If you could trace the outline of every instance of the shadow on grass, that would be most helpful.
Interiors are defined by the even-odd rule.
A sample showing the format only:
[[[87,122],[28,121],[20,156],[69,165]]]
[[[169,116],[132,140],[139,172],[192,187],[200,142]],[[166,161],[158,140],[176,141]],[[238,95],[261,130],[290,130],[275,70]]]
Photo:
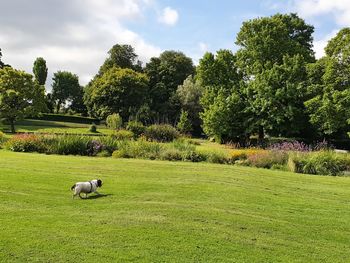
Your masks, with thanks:
[[[87,198],[83,198],[83,200],[91,200],[105,197],[110,196],[112,196],[112,194],[99,194],[101,195],[96,195],[88,196]]]

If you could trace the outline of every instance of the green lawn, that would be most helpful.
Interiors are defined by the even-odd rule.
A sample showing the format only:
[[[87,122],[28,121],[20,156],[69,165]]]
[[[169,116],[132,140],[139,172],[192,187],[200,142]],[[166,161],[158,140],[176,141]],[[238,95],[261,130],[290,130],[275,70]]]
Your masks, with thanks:
[[[21,121],[17,122],[15,127],[17,132],[29,132],[52,133],[63,133],[84,134],[96,134],[89,131],[90,124],[85,124],[65,122],[46,121],[40,120],[33,120],[28,119]],[[97,125],[97,133],[106,134],[112,134],[113,132],[112,130],[108,129],[103,125]],[[8,125],[0,124],[0,131],[10,132],[10,128]]]
[[[0,262],[350,262],[350,178],[313,176],[235,166],[123,159],[79,157],[13,153],[1,150],[0,155],[0,220],[1,224],[0,245]],[[72,200],[70,189],[74,182],[90,180],[98,177],[105,181],[101,191],[106,197]]]

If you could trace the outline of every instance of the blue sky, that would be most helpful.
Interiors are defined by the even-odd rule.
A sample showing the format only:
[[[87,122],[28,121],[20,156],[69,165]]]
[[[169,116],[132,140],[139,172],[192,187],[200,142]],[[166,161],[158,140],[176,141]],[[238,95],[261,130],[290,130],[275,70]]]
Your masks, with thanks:
[[[196,64],[206,51],[214,52],[223,48],[236,50],[235,39],[243,21],[257,17],[268,16],[278,13],[296,12],[309,23],[315,26],[314,44],[317,57],[322,56],[323,49],[329,39],[334,36],[339,29],[350,25],[350,0],[259,0],[248,0],[244,1],[228,0],[196,0],[190,1],[158,0],[5,0],[0,0],[0,5],[4,11],[0,17],[0,46],[3,52],[3,60],[17,68],[31,72],[32,64],[36,57],[42,56],[47,60],[49,71],[49,80],[56,70],[67,70],[77,74],[82,84],[86,84],[94,75],[106,57],[108,51],[115,43],[130,44],[134,46],[142,61],[146,62],[153,56],[157,56],[164,50],[180,50],[192,58]]]

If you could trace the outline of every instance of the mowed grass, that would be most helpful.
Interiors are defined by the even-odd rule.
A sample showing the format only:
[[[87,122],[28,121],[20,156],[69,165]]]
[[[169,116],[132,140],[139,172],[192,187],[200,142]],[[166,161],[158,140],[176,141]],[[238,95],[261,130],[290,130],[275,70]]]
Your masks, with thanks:
[[[0,220],[1,224],[0,245],[0,262],[213,262],[350,262],[350,178],[300,175],[291,173],[224,165],[121,159],[45,155],[7,152],[2,150],[0,154]],[[100,191],[105,197],[72,200],[70,189],[74,182],[91,180],[99,177],[105,182]]]
[[[52,121],[34,120],[27,119],[17,122],[15,126],[17,132],[27,132],[50,133],[61,133],[84,134],[96,134],[89,131],[91,125],[87,124],[74,123],[68,122],[60,122]],[[108,135],[113,133],[113,130],[108,129],[103,125],[97,125],[97,134],[99,133]],[[9,125],[5,125],[0,122],[0,131],[9,132],[10,130]]]

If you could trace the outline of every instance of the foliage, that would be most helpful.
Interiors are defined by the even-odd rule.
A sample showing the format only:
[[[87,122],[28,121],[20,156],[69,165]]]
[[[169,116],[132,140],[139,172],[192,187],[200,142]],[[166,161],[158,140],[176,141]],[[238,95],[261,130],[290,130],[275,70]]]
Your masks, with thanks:
[[[150,80],[149,85],[150,107],[155,114],[154,119],[159,122],[175,122],[178,116],[179,106],[175,95],[178,86],[182,84],[186,78],[194,73],[194,66],[191,58],[187,57],[182,52],[170,51],[164,51],[158,58],[154,57],[146,65],[145,71]]]
[[[203,94],[204,89],[198,80],[194,80],[193,76],[191,75],[184,80],[183,84],[178,86],[176,93],[176,97],[177,96],[181,105],[182,110],[188,112],[188,118],[193,128],[193,133],[197,135],[201,133],[201,125],[202,123],[199,114],[202,110],[202,105],[200,104],[200,100]]]
[[[44,87],[39,85],[33,81],[32,75],[28,74],[23,71],[16,70],[9,67],[6,67],[0,70],[0,118],[4,118],[11,126],[11,131],[15,133],[15,122],[21,119],[25,116],[34,116],[45,109],[44,96]]]
[[[338,154],[332,151],[318,151],[320,152],[308,153],[299,153],[289,154],[288,167],[292,172],[301,173],[311,174],[328,175],[336,176],[337,175],[341,175],[344,171],[349,170],[350,166],[350,159],[348,155],[344,154]]]
[[[85,89],[84,101],[88,108],[90,113],[101,118],[106,118],[109,114],[118,113],[124,121],[128,120],[130,116],[135,114],[144,102],[147,94],[148,84],[148,79],[146,75],[141,73],[136,72],[130,69],[123,69],[115,67],[109,69],[102,75],[95,78]]]
[[[229,158],[230,158],[232,163],[233,163],[238,160],[245,160],[250,156],[265,152],[265,150],[256,148],[247,148],[243,149],[238,149],[230,150],[229,154]]]
[[[305,102],[306,107],[310,115],[310,120],[318,129],[322,133],[327,135],[340,134],[344,135],[349,131],[350,111],[350,84],[349,80],[350,68],[350,60],[349,62],[350,50],[349,44],[350,38],[350,28],[344,28],[332,39],[331,39],[326,47],[326,56],[309,66],[308,71],[309,85],[308,83],[309,100]]]
[[[90,138],[89,137],[73,135],[66,135],[62,136],[56,136],[52,138],[46,143],[49,143],[49,153],[55,154],[66,155],[81,155],[83,156],[88,155],[88,146],[90,142]]]
[[[39,57],[34,61],[33,71],[35,78],[39,85],[45,85],[47,77],[48,70],[45,59],[41,57]]]
[[[100,68],[99,71],[99,75],[102,75],[110,69],[114,67],[124,68],[128,68],[136,71],[140,71],[142,70],[141,61],[138,60],[138,57],[133,47],[129,45],[125,45],[115,44],[108,52],[108,57]]]
[[[248,165],[260,168],[266,168],[270,169],[272,166],[279,165],[284,165],[287,163],[288,159],[288,155],[286,152],[280,151],[271,150],[269,151],[263,151],[248,155],[247,158],[246,162]]]
[[[134,136],[133,132],[132,132],[128,130],[125,130],[121,129],[116,131],[115,131],[112,136],[117,140],[130,140],[134,138]]]
[[[67,103],[73,103],[78,97],[82,95],[82,88],[79,83],[79,79],[77,75],[67,71],[59,71],[54,73],[52,86],[52,98],[55,102],[56,106],[56,113],[59,113],[61,107]]]
[[[1,130],[0,133],[0,147],[1,145],[6,139],[5,135]]]
[[[146,128],[141,122],[137,121],[129,121],[127,124],[126,129],[130,131],[134,134],[134,137],[135,139],[139,137],[143,134],[144,134]]]
[[[96,133],[97,132],[97,128],[96,124],[93,123],[89,128],[89,131],[93,133]]]
[[[189,134],[192,130],[192,125],[188,117],[188,112],[183,110],[182,109],[179,121],[177,124],[177,128],[181,133],[185,134]]]
[[[108,128],[116,130],[121,128],[123,123],[122,119],[119,114],[113,113],[115,114],[108,115],[106,119],[106,124]]]
[[[17,152],[44,152],[47,150],[46,147],[42,141],[37,135],[27,134],[22,134],[20,135],[15,135],[11,138],[5,143],[5,148],[12,151]]]
[[[177,131],[173,126],[166,124],[163,124],[159,125],[152,125],[146,128],[145,133],[146,140],[147,139],[152,141],[165,142],[169,142],[179,137],[179,135]]]
[[[10,67],[10,65],[6,64],[1,60],[2,56],[2,52],[0,47],[0,69],[4,68],[5,67]]]
[[[59,122],[63,122],[75,123],[84,124],[90,124],[94,123],[96,124],[100,124],[100,120],[95,118],[84,117],[80,116],[74,116],[59,114],[49,114],[43,113],[33,119]]]

